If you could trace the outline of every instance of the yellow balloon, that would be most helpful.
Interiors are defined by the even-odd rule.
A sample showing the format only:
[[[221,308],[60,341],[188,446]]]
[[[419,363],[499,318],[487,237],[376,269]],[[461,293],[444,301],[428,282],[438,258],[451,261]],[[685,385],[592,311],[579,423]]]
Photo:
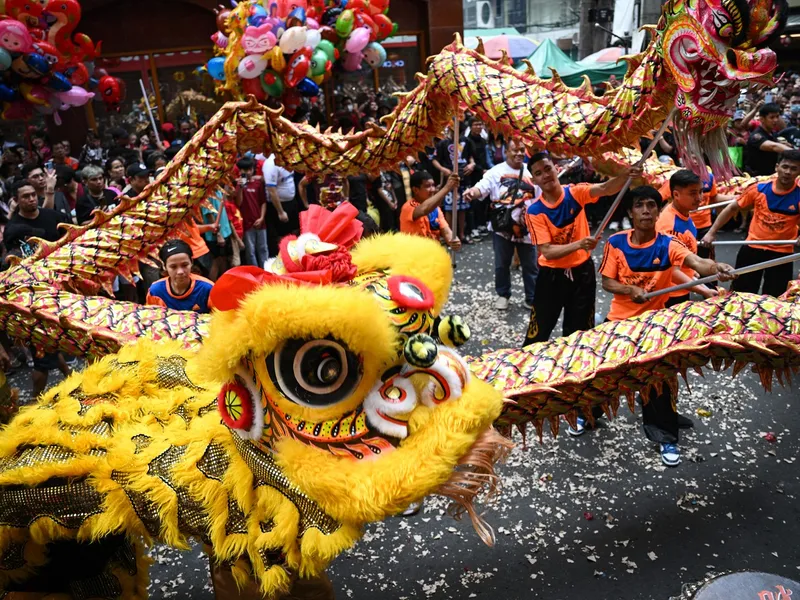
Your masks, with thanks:
[[[270,60],[270,64],[272,69],[278,72],[283,72],[286,68],[286,61],[282,52],[279,46],[275,46],[269,53]]]
[[[318,85],[322,85],[324,82],[325,78],[325,74],[323,74],[318,76],[312,77],[310,78]]]

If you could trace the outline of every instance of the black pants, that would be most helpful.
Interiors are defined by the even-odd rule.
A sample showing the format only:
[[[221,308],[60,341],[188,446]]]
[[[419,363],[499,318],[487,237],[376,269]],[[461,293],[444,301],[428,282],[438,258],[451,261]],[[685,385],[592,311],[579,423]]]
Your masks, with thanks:
[[[548,340],[563,309],[564,312],[563,335],[567,336],[577,331],[592,329],[595,323],[596,282],[594,264],[590,257],[583,263],[569,270],[540,266],[532,309],[524,346]]]
[[[742,275],[733,281],[731,291],[758,294],[761,286],[763,276],[763,294],[777,297],[786,292],[789,283],[793,278],[794,269],[792,263],[786,264]],[[736,262],[736,268],[748,266],[772,259],[786,256],[787,254],[770,250],[758,249],[747,246],[743,246],[739,251]]]
[[[381,199],[374,199],[373,204],[379,213],[380,221],[380,228],[382,232],[389,232],[398,231],[396,216],[395,210]]]
[[[284,237],[299,231],[299,203],[295,200],[281,202],[281,206],[288,216],[288,222],[285,223],[279,220],[278,214],[272,203],[268,201],[266,215],[268,248],[269,256],[277,256],[278,253],[280,240]]]
[[[678,414],[673,405],[673,394],[665,382],[660,395],[653,387],[647,395],[647,404],[643,402],[645,395],[640,393],[640,400],[642,404],[643,426],[644,433],[649,440],[660,443],[677,443],[679,439]],[[689,300],[689,294],[668,299],[666,307],[678,305]]]

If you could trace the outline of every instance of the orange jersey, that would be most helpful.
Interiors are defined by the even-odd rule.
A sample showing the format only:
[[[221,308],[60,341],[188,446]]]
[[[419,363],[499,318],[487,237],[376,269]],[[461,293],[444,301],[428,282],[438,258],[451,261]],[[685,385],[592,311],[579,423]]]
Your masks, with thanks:
[[[682,267],[685,259],[692,253],[683,244],[671,236],[659,232],[653,240],[643,245],[634,245],[631,241],[631,229],[612,235],[605,245],[603,261],[600,268],[600,273],[625,285],[637,286],[647,293],[673,286],[672,275],[674,267]],[[626,319],[648,311],[664,308],[669,295],[657,296],[642,304],[637,304],[627,295],[614,294],[607,319],[612,321]]]
[[[531,234],[533,243],[537,245],[549,244],[566,245],[590,236],[588,223],[584,209],[585,205],[596,202],[599,198],[593,198],[590,193],[590,184],[579,184],[563,187],[561,197],[552,205],[540,196],[527,208],[526,223]],[[585,250],[578,250],[560,259],[548,260],[539,252],[539,265],[547,267],[565,269],[577,266],[589,259],[590,253]]]
[[[795,182],[790,191],[783,193],[777,193],[774,188],[774,180],[750,186],[737,201],[740,208],[753,208],[753,215],[747,240],[755,240],[759,241],[793,239],[798,238],[798,224],[800,224],[800,189]],[[794,251],[793,247],[789,245],[776,246],[764,245],[751,245],[752,248],[765,249],[788,254]]]
[[[441,223],[446,222],[440,208],[436,208],[430,214],[414,219],[413,214],[415,207],[419,206],[418,202],[409,199],[402,207],[400,217],[400,232],[439,240]]]
[[[664,207],[660,214],[656,224],[656,231],[674,237],[688,248],[691,252],[696,254],[698,249],[697,234],[697,229],[693,221],[693,217],[684,217],[675,209],[673,204],[671,203]],[[695,271],[682,266],[681,271],[691,279],[695,277]],[[685,291],[679,291],[671,293],[670,297],[684,296],[689,292]]]
[[[703,184],[703,197],[700,204],[700,207],[706,206],[712,203],[712,199],[716,198],[718,193],[713,174],[709,174],[710,178],[709,182]],[[698,212],[692,213],[691,217],[697,229],[700,230],[711,227],[712,223],[712,210],[704,210]],[[662,199],[666,201],[671,198],[671,192],[668,180],[659,190]]]

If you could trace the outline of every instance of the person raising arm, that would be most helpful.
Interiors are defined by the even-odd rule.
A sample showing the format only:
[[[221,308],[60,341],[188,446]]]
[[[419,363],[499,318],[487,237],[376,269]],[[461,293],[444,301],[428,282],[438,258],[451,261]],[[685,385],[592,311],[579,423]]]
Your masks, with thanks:
[[[444,242],[454,250],[459,250],[461,246],[460,240],[455,236],[445,220],[439,207],[448,193],[459,184],[459,177],[451,173],[445,185],[437,192],[433,177],[425,171],[417,171],[411,177],[410,185],[413,197],[403,205],[400,217],[400,232],[438,239],[437,228],[440,232]]]

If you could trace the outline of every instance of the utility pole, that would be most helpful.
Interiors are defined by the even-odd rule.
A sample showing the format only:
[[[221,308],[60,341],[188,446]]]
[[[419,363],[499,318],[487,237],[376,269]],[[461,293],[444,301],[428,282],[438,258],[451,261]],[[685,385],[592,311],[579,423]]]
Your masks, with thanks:
[[[579,39],[579,57],[581,60],[593,52],[595,29],[589,19],[589,11],[594,9],[596,4],[595,0],[581,0],[580,4]]]

